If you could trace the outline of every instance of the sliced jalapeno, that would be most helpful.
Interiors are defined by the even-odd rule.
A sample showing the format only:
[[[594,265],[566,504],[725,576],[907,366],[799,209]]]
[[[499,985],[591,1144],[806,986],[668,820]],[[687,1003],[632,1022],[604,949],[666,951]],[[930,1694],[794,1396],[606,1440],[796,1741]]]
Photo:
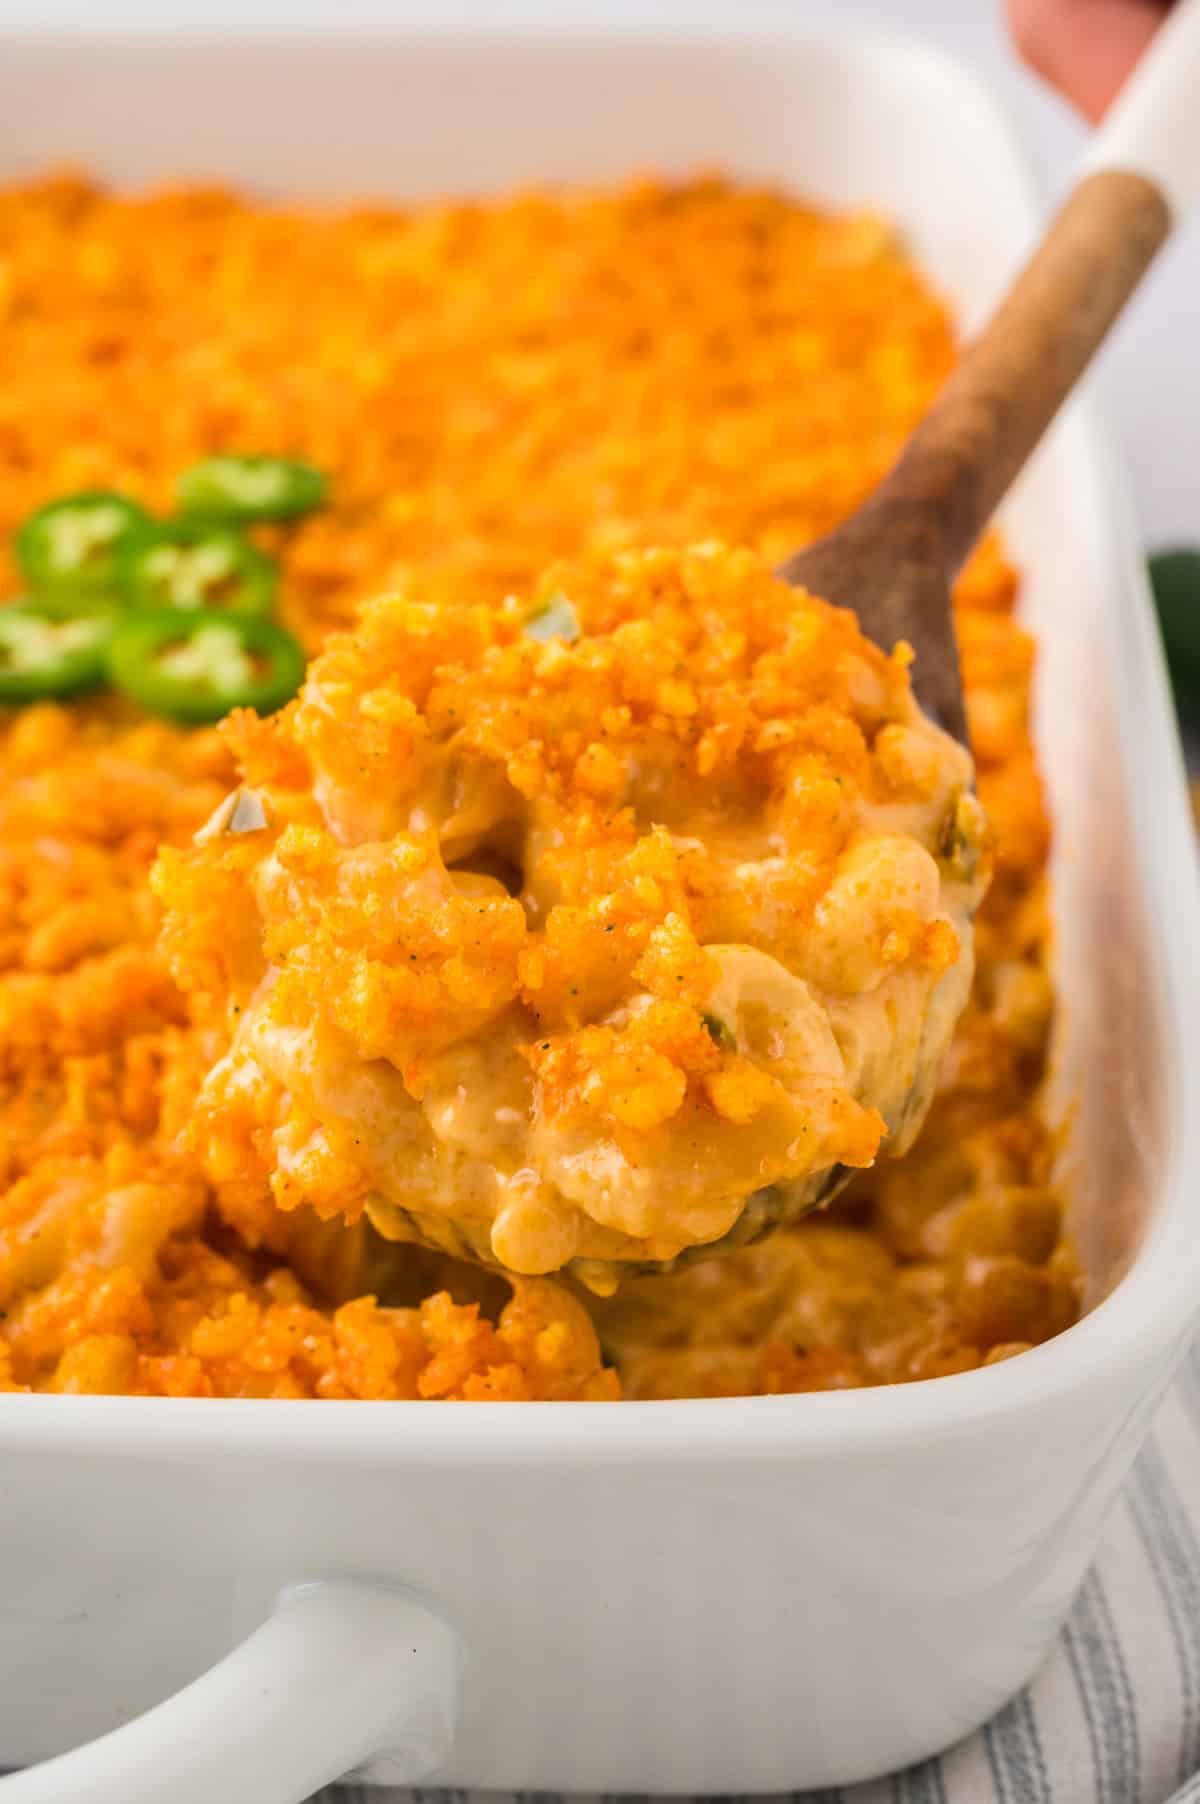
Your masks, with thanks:
[[[107,647],[113,631],[113,618],[102,615],[66,619],[32,602],[0,606],[0,703],[17,705],[73,695],[99,685],[105,677]]]
[[[275,521],[291,519],[322,506],[327,498],[327,482],[322,472],[305,461],[267,455],[222,455],[214,455],[191,467],[179,478],[175,489],[181,512],[199,519],[226,522]]]
[[[260,616],[165,610],[152,613],[129,613],[117,624],[108,647],[107,668],[114,685],[146,709],[192,725],[217,721],[233,708],[245,706],[267,715],[293,697],[303,680],[306,656],[296,638],[275,623]]]
[[[116,492],[84,491],[54,500],[33,513],[17,530],[14,555],[34,593],[94,595],[115,589],[118,560],[128,546],[151,530],[149,518],[137,504]]]
[[[274,560],[234,529],[190,521],[171,521],[150,527],[148,533],[127,547],[119,559],[118,578],[122,595],[129,606],[142,609],[218,610],[232,614],[269,614],[273,605],[278,583],[278,568]]]

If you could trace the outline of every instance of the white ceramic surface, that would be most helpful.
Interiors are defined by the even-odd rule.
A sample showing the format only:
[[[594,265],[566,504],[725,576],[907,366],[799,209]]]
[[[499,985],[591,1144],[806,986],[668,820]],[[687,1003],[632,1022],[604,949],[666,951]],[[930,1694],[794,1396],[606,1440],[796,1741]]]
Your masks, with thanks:
[[[314,1581],[283,1589],[268,1620],[213,1668],[158,1706],[80,1748],[30,1767],[3,1782],[6,1804],[165,1804],[297,1804],[353,1767],[392,1786],[418,1781],[443,1764],[454,1741],[462,1644],[451,1625],[407,1589],[372,1581]]]
[[[1061,1083],[1080,1108],[1073,1145],[1079,1229],[1099,1304],[1074,1330],[1015,1362],[899,1390],[621,1407],[240,1403],[0,1396],[0,1765],[32,1762],[115,1727],[191,1680],[264,1622],[281,1587],[326,1579],[331,1646],[352,1663],[353,1623],[337,1609],[339,1581],[412,1587],[434,1604],[414,1643],[427,1678],[450,1620],[465,1647],[459,1735],[435,1777],[448,1784],[650,1792],[783,1790],[852,1781],[920,1758],[972,1728],[1028,1677],[1057,1628],[1192,1323],[1200,1278],[1194,1199],[1200,1172],[1200,983],[1196,868],[1159,657],[1125,511],[1088,420],[1076,409],[1038,460],[1009,511],[1012,542],[1029,572],[1026,607],[1043,643],[1038,726],[1059,831],[1056,870],[1064,1014]],[[431,191],[716,164],[893,213],[964,316],[979,318],[1034,232],[1026,186],[1003,127],[970,79],[935,56],[889,40],[787,34],[712,47],[666,31],[658,42],[565,32],[560,37],[294,42],[16,40],[0,47],[0,160],[15,171],[72,153],[127,181],[190,172],[318,193]],[[343,1747],[349,1765],[374,1741],[415,1777],[419,1741],[394,1729],[413,1699],[397,1642],[394,1700],[373,1689],[388,1637],[382,1603],[372,1662],[373,1736],[360,1708]],[[283,1624],[265,1632],[297,1671],[259,1745],[337,1715],[326,1662],[305,1669]],[[208,1682],[217,1746],[257,1725],[258,1686],[232,1710],[226,1672]],[[193,1804],[182,1775],[162,1717],[163,1797]]]

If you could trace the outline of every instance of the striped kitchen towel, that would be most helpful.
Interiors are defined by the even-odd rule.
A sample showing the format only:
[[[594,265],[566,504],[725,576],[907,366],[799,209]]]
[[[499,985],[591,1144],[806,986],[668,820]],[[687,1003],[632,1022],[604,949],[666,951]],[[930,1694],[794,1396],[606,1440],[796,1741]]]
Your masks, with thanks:
[[[881,1781],[819,1793],[793,1794],[788,1804],[1168,1804],[1200,1804],[1200,1345],[1196,1346],[1165,1402],[1153,1433],[1109,1522],[1102,1549],[1050,1659],[1032,1685],[979,1732],[940,1758]],[[406,1791],[349,1785],[322,1790],[311,1804],[473,1804],[471,1794]],[[487,1793],[487,1804],[529,1804],[529,1795]],[[537,1804],[557,1804],[548,1794],[537,1794]]]

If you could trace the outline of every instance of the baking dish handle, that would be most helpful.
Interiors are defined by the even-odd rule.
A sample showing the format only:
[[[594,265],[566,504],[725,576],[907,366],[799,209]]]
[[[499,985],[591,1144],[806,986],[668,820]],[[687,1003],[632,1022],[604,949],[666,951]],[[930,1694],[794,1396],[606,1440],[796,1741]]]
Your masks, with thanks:
[[[218,1800],[253,1798],[256,1804],[302,1804],[315,1790],[355,1769],[361,1776],[404,1785],[423,1779],[445,1762],[452,1743],[457,1711],[460,1642],[451,1626],[412,1591],[380,1583],[330,1580],[286,1588],[267,1621],[211,1670],[147,1713],[75,1750],[0,1780],[2,1804],[165,1804],[214,1804]]]

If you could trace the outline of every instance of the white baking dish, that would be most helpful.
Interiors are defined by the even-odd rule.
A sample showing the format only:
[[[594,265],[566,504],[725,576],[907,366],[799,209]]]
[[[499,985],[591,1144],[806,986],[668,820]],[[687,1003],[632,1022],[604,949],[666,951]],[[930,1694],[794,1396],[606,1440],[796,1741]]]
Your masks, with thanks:
[[[287,1603],[232,1664],[143,1726],[139,1740],[89,1750],[79,1771],[10,1780],[14,1798],[290,1800],[373,1753],[376,1774],[465,1785],[651,1792],[784,1790],[852,1781],[923,1757],[974,1727],[1030,1675],[1059,1625],[1191,1325],[1200,1291],[1200,931],[1195,862],[1169,708],[1136,545],[1091,424],[1079,410],[1057,432],[1009,510],[1012,541],[1029,574],[1025,605],[1042,642],[1039,731],[1056,816],[1064,1091],[1075,1103],[1076,1224],[1098,1305],[1075,1329],[1020,1360],[896,1390],[616,1407],[208,1402],[0,1397],[0,1766],[30,1763],[111,1729],[193,1679],[269,1617],[282,1586],[334,1580]],[[125,182],[194,174],[313,194],[413,194],[715,165],[895,215],[935,277],[970,318],[994,295],[1034,226],[1025,184],[1006,131],[967,74],[924,50],[875,37],[589,38],[563,34],[492,41],[470,36],[303,41],[15,38],[0,49],[0,154],[7,174],[74,156]],[[462,1714],[453,1728],[458,1652]]]

